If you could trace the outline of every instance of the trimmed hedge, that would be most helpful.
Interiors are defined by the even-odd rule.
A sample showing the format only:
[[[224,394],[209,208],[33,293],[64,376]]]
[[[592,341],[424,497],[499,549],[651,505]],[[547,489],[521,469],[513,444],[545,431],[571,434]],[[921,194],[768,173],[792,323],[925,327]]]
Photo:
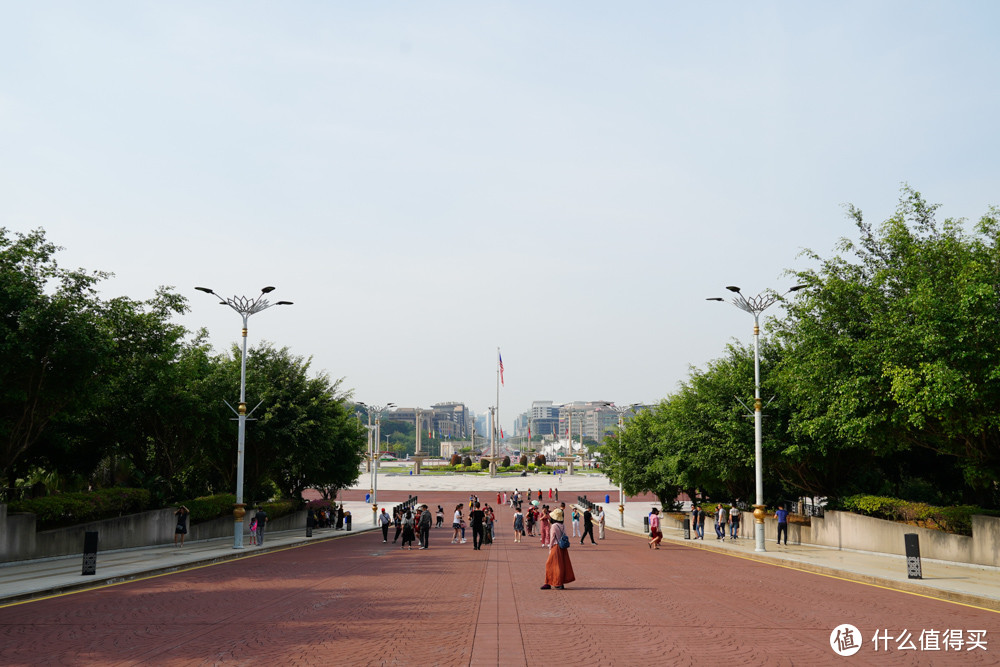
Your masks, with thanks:
[[[226,516],[231,516],[236,501],[235,494],[218,494],[211,496],[202,497],[183,503],[191,511],[190,518],[192,523],[207,521]],[[271,501],[259,504],[267,512],[269,521],[290,514],[297,510],[299,506],[298,501],[286,500]],[[246,508],[247,515],[252,517],[256,507],[248,504]]]
[[[144,511],[149,509],[151,497],[149,490],[121,487],[115,487],[96,491],[59,494],[40,498],[11,502],[8,507],[10,512],[22,512],[35,514],[38,528],[43,530],[80,524]]]
[[[216,495],[200,497],[181,503],[189,509],[190,513],[189,520],[193,523],[208,521],[222,516],[231,515],[236,501],[236,494],[216,494]]]
[[[840,498],[836,506],[846,511],[882,519],[912,523],[925,527],[962,535],[972,536],[972,515],[982,515],[999,516],[1000,512],[971,505],[944,507],[933,506],[926,503],[909,501],[887,497],[864,495],[856,495]]]

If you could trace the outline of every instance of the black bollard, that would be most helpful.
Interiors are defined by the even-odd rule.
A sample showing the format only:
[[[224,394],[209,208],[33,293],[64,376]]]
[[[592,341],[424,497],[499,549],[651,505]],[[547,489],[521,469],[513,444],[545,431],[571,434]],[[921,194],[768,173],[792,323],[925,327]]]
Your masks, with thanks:
[[[96,558],[98,547],[98,532],[94,531],[85,531],[82,575],[96,575]]]
[[[911,532],[904,535],[904,541],[907,565],[907,573],[909,579],[922,579],[922,573],[921,560],[919,546],[919,535]]]
[[[684,527],[683,532],[685,540],[691,539],[691,522],[690,518],[685,518],[684,523]]]

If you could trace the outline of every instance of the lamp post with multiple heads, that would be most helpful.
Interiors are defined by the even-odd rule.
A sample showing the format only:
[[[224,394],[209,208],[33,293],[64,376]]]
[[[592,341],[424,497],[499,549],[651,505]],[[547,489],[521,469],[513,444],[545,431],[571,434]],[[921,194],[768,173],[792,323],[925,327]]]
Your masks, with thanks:
[[[250,316],[273,306],[282,305],[293,305],[288,301],[278,301],[272,304],[264,297],[276,288],[269,285],[261,289],[261,293],[255,298],[236,296],[225,298],[220,296],[208,287],[195,287],[195,289],[212,295],[220,299],[220,304],[230,307],[242,317],[243,324],[242,331],[240,397],[237,409],[226,403],[237,415],[238,427],[237,476],[236,503],[234,509],[234,549],[243,549],[243,518],[245,514],[245,506],[243,498],[245,439],[245,426],[248,416],[245,399],[247,346],[248,320]]]
[[[624,448],[623,435],[625,430],[624,419],[625,414],[634,410],[635,405],[625,406],[617,406],[613,404],[608,405],[618,414],[619,442],[619,451],[622,455],[622,459],[624,459]],[[624,475],[623,470],[619,472],[620,479],[619,488],[620,504],[618,510],[620,514],[620,527],[624,528],[625,495],[624,497],[623,484]]]
[[[755,552],[766,552],[765,546],[763,521],[765,514],[763,491],[762,444],[762,403],[760,387],[759,329],[759,315],[785,295],[803,289],[807,285],[795,285],[782,295],[769,290],[762,292],[756,296],[748,297],[742,294],[740,288],[736,286],[725,287],[735,294],[731,302],[737,307],[753,315],[754,321],[754,411],[755,475],[755,494],[756,498],[754,507],[755,527]],[[724,298],[714,297],[706,300],[723,302]]]
[[[367,405],[359,402],[358,405],[365,407],[369,414],[369,419],[373,413],[375,417],[374,434],[372,440],[373,444],[372,453],[373,457],[371,471],[371,496],[373,515],[373,521],[376,526],[378,522],[377,489],[377,478],[379,458],[379,452],[381,439],[380,428],[381,417],[383,412],[390,408],[395,407],[395,403],[389,403],[384,406]]]

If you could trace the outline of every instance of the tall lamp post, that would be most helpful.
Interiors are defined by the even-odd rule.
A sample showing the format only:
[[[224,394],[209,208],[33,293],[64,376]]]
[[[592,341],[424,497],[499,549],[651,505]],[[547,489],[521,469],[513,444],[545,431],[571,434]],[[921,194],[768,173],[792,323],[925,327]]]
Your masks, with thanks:
[[[736,295],[730,301],[737,307],[753,315],[754,321],[754,424],[756,501],[754,506],[755,528],[755,552],[765,552],[764,525],[765,510],[763,492],[762,439],[762,405],[760,385],[759,336],[759,315],[785,295],[803,289],[807,285],[795,285],[782,295],[769,290],[747,298],[736,285],[725,287]],[[706,300],[723,302],[724,298],[714,297]]]
[[[371,496],[373,515],[373,521],[376,526],[378,522],[377,489],[377,479],[380,443],[381,442],[380,425],[382,413],[389,408],[395,407],[395,403],[389,403],[384,406],[367,405],[362,402],[357,404],[365,407],[370,415],[374,414],[375,418],[373,444],[373,460],[371,472]]]
[[[622,459],[624,459],[624,448],[623,435],[625,430],[624,419],[625,414],[634,410],[634,405],[626,406],[617,406],[611,403],[609,406],[617,413],[618,417],[619,439],[619,450],[622,455]],[[624,528],[624,522],[625,500],[623,489],[624,471],[619,471],[620,480],[619,484],[620,504],[618,509],[620,514],[620,527]]]
[[[272,304],[264,297],[276,288],[268,286],[261,289],[261,293],[255,298],[236,296],[225,298],[220,296],[208,287],[195,287],[195,289],[212,295],[221,300],[219,304],[230,307],[240,315],[243,322],[242,335],[240,394],[239,404],[237,409],[226,403],[237,415],[238,427],[238,445],[236,502],[234,509],[234,549],[243,549],[243,519],[245,515],[245,505],[243,501],[244,468],[245,448],[245,426],[248,416],[245,399],[248,319],[252,315],[277,305],[292,305],[291,301],[278,301]]]

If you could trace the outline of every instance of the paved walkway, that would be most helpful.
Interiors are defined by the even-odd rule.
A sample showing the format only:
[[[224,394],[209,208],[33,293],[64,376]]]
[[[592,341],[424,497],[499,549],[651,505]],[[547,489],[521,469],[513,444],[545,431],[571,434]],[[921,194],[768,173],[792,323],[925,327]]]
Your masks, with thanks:
[[[716,541],[709,526],[704,541],[684,540],[680,530],[665,530],[665,540],[705,551],[714,551],[753,560],[895,589],[1000,611],[1000,568],[923,560],[923,579],[913,581],[907,577],[905,560],[900,556],[840,550],[811,546],[766,544],[766,553],[755,553],[753,540]],[[231,538],[190,543],[181,548],[166,546],[99,553],[96,576],[82,576],[82,556],[0,564],[0,604],[178,570],[345,535],[344,530],[316,529],[313,538],[306,538],[303,530],[267,534],[265,546],[233,550]],[[405,500],[413,492],[424,502],[432,502],[436,494],[447,493],[450,498],[466,499],[470,485],[483,501],[495,505],[496,493],[519,488],[522,492],[542,486],[544,502],[549,504],[547,483],[559,482],[558,477],[499,477],[380,475],[378,501],[386,507]],[[559,487],[561,500],[571,506],[584,493],[591,501],[603,501],[608,494],[612,502],[606,506],[608,528],[638,535],[644,533],[644,518],[655,502],[627,500],[623,528],[617,512],[617,492],[603,476],[591,475],[563,476]],[[357,487],[344,493],[347,507],[355,518],[354,531],[373,530],[370,505],[363,501],[368,489]],[[450,524],[452,508],[446,507],[446,525]],[[360,481],[368,482],[364,472]]]
[[[468,544],[451,544],[449,528],[433,529],[429,550],[401,551],[396,544],[384,544],[378,531],[318,533],[310,542],[302,534],[270,535],[263,549],[246,549],[235,561],[229,540],[183,548],[163,547],[130,552],[136,561],[120,566],[139,574],[156,564],[160,568],[195,566],[168,576],[152,576],[84,592],[0,606],[0,664],[245,664],[575,665],[836,664],[841,660],[830,648],[830,634],[840,623],[853,623],[861,633],[865,652],[851,658],[852,664],[995,664],[1000,645],[1000,613],[741,558],[741,547],[667,541],[660,551],[648,550],[644,536],[615,529],[595,545],[573,543],[570,552],[577,578],[565,591],[540,591],[546,553],[535,538],[514,544],[510,529],[511,511],[502,508],[497,542],[477,552]],[[986,631],[987,650],[905,649],[894,639],[877,652],[872,641],[879,632],[894,637],[944,631]],[[420,502],[452,508],[468,494],[455,491],[421,491]],[[46,572],[41,578],[64,576],[79,580],[80,559],[74,559],[71,573]],[[97,570],[111,569],[113,554],[101,554]],[[406,490],[383,495],[383,503],[406,499]],[[196,557],[186,565],[166,559]],[[635,502],[639,522],[643,509]]]

